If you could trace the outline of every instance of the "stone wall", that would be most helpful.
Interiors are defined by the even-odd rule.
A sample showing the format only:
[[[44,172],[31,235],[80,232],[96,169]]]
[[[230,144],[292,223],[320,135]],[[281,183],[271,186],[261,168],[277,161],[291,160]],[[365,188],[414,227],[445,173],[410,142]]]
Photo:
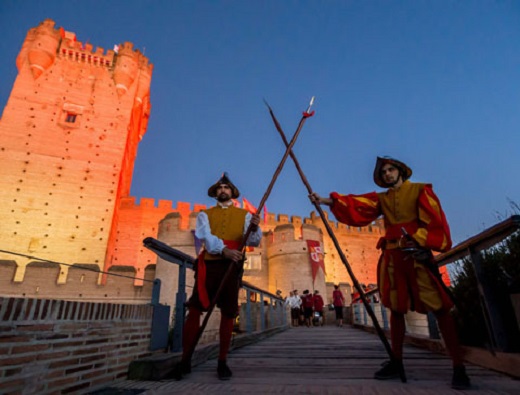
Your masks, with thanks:
[[[100,273],[97,265],[74,265],[69,268],[66,283],[58,283],[60,264],[45,262],[30,262],[27,267],[24,282],[14,282],[13,278],[16,271],[16,263],[8,261],[0,261],[0,296],[7,297],[14,297],[46,299],[59,299],[73,301],[104,302],[133,303],[138,304],[151,303],[153,284],[155,277],[155,265],[151,265],[146,268],[143,274],[141,286],[135,286],[135,280],[136,272],[134,268],[129,266],[115,266],[109,269],[106,284],[99,284]]]

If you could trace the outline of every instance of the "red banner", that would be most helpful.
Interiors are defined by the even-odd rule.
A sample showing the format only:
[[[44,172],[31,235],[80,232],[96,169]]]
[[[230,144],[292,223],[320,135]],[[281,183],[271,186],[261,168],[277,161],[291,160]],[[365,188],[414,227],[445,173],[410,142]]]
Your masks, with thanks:
[[[324,274],[325,274],[324,257],[323,250],[319,241],[311,240],[307,240],[307,242],[312,270],[312,277],[314,282],[318,269],[321,267]]]
[[[252,214],[254,214],[257,212],[257,208],[250,202],[244,198],[243,199],[243,208],[245,209]]]

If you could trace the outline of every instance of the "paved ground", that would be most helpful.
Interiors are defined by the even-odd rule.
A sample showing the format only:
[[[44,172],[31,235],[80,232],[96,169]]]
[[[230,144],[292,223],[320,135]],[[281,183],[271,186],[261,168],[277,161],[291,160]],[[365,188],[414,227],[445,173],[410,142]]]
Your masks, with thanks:
[[[193,368],[191,375],[181,381],[168,380],[157,382],[124,381],[104,390],[95,392],[96,395],[137,394],[150,395],[185,394],[358,394],[366,395],[377,394],[483,394],[520,394],[520,382],[509,377],[474,365],[466,366],[474,387],[468,391],[455,391],[450,388],[451,374],[451,362],[447,357],[409,346],[405,346],[405,366],[408,382],[404,384],[398,380],[380,381],[372,379],[373,373],[387,357],[383,346],[376,335],[349,327],[326,326],[309,328],[301,327],[287,330],[263,341],[233,351],[229,356],[228,364],[234,372],[231,381],[219,381],[216,375],[216,359]]]

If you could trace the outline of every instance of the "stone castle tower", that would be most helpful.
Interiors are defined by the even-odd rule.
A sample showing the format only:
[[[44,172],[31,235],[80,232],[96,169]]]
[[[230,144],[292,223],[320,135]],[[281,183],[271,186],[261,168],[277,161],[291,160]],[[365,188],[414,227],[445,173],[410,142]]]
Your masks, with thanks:
[[[195,256],[193,236],[196,214],[206,206],[179,202],[175,208],[170,200],[136,199],[129,195],[134,164],[139,142],[145,133],[150,112],[150,85],[153,67],[144,56],[129,43],[122,43],[117,50],[105,50],[77,41],[74,33],[55,28],[53,20],[46,20],[28,32],[16,61],[19,72],[0,122],[0,227],[1,249],[54,262],[56,267],[50,271],[27,257],[0,253],[0,288],[12,295],[47,297],[58,296],[69,299],[96,298],[101,285],[109,285],[101,292],[105,300],[124,296],[128,300],[147,300],[152,289],[142,279],[165,276],[175,285],[176,269],[142,246],[144,237],[155,237],[188,254]],[[265,236],[261,246],[250,253],[244,280],[273,293],[279,289],[286,295],[290,289],[317,289],[328,296],[332,283],[350,284],[350,279],[319,217],[312,213],[310,219],[270,213],[262,226]],[[365,228],[353,228],[331,222],[359,281],[366,284],[375,282],[377,252],[374,247],[383,230],[381,222]],[[319,241],[324,251],[325,272],[318,270],[316,279],[312,278],[307,240]],[[125,271],[132,278],[122,285],[117,277],[84,273],[80,267],[87,264],[107,273],[111,270]]]
[[[58,262],[95,263],[102,269],[108,266],[114,241],[120,199],[129,194],[134,162],[139,142],[145,132],[150,111],[149,92],[153,67],[139,51],[135,51],[130,43],[121,44],[118,52],[98,48],[94,51],[91,45],[78,42],[74,33],[55,28],[53,21],[48,19],[28,32],[16,61],[19,72],[0,123],[1,144],[0,151],[0,214],[1,218],[0,235],[3,249],[36,256]],[[14,282],[23,281],[27,260],[16,258],[17,266]],[[62,265],[58,282],[65,282],[68,267]],[[1,259],[13,260],[12,256],[1,255]]]
[[[313,225],[301,223],[301,219],[296,217],[293,222],[277,226],[269,232],[267,239],[267,259],[269,263],[269,272],[268,289],[276,290],[279,289],[287,293],[287,290],[295,289],[299,289],[300,293],[305,289],[313,290],[316,289],[325,295],[325,274],[321,269],[316,273],[316,277],[313,281],[311,264],[309,262],[309,253],[306,240],[315,240],[319,242],[323,245],[323,236],[321,230],[317,227]]]

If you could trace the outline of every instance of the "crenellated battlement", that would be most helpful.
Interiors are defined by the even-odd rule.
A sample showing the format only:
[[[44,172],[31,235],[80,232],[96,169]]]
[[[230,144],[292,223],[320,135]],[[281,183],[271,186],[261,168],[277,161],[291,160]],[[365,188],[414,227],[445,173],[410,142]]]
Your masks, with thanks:
[[[146,209],[171,210],[171,212],[180,212],[182,217],[186,216],[188,217],[193,214],[208,208],[206,205],[202,204],[168,200],[148,198],[141,198],[137,203],[137,197],[123,197],[119,206],[123,209]],[[267,221],[260,224],[264,231],[272,230],[283,225],[291,225],[296,229],[300,228],[305,225],[312,225],[320,228],[323,227],[322,221],[319,215],[314,211],[310,213],[310,217],[292,216],[285,214],[279,214],[268,212]],[[368,226],[362,227],[349,226],[335,221],[329,221],[330,225],[335,232],[347,234],[353,233],[358,234],[380,234],[384,232],[384,226],[382,221],[378,219]],[[324,215],[328,218],[327,211]]]
[[[117,56],[129,56],[137,65],[140,70],[151,75],[154,67],[147,57],[138,50],[133,50],[133,43],[129,42],[125,42],[117,46],[113,49],[109,49],[105,52],[104,48],[98,47],[93,51],[94,46],[89,43],[85,43],[76,40],[76,36],[74,33],[61,30],[61,44],[58,52],[61,58],[94,65],[95,66],[113,67]]]
[[[177,213],[169,217],[170,221],[174,216],[178,221],[179,229],[186,230],[194,228],[195,221],[189,218],[195,218],[197,213],[207,208],[206,205],[196,203],[192,204],[187,202],[174,202],[170,200],[156,200],[149,198],[141,198],[138,204],[136,197],[126,197],[121,199],[121,208],[124,209],[154,211],[158,214]],[[285,214],[268,213],[266,221],[261,223],[261,227],[264,232],[282,232],[290,227],[296,238],[301,238],[303,229],[307,226],[315,227],[326,233],[321,219],[315,211],[310,213],[310,217],[292,216]],[[329,221],[329,225],[338,236],[355,235],[365,235],[378,236],[384,234],[384,226],[382,220],[377,220],[373,223],[364,227],[358,227],[350,226],[334,221]],[[325,216],[328,218],[326,211]]]
[[[29,30],[16,62],[20,71],[24,63],[28,62],[31,71],[35,79],[51,67],[57,58],[83,64],[106,68],[113,72],[113,76],[119,96],[124,95],[133,85],[134,81],[138,81],[139,88],[136,93],[136,99],[137,103],[143,103],[144,98],[148,95],[153,67],[148,58],[130,42],[124,42],[113,49],[106,50],[98,46],[94,51],[94,46],[87,42],[78,41],[75,33],[66,31],[62,28],[56,29],[54,20],[46,19],[36,27]]]
[[[77,42],[75,34],[69,34],[69,32],[65,32],[58,52],[60,57],[73,61],[91,64],[97,66],[111,67],[113,65],[115,52],[112,50],[107,50],[106,53],[102,47],[97,47],[95,51],[93,51],[93,45],[88,43]]]
[[[100,266],[92,264],[73,264],[66,268],[67,272],[61,283],[57,281],[64,268],[55,262],[48,262],[32,261],[27,264],[23,282],[19,282],[14,289],[11,284],[12,280],[15,276],[17,266],[15,262],[5,261],[0,261],[0,289],[9,290],[2,295],[41,298],[60,298],[68,300],[110,301],[116,299],[120,300],[125,299],[131,303],[139,302],[146,302],[150,300],[153,286],[152,282],[155,277],[155,264],[148,264],[139,272],[136,267],[115,265],[108,269],[109,277],[107,284],[99,284]],[[135,278],[145,281],[136,282]]]
[[[139,65],[141,70],[145,69],[149,72],[152,73],[154,65],[151,63],[150,63],[148,58],[142,54],[141,55],[139,59]]]
[[[154,208],[162,210],[181,211],[198,212],[207,208],[206,205],[195,203],[192,208],[191,203],[179,201],[175,202],[175,207],[173,201],[169,200],[149,198],[140,198],[138,203],[136,197],[131,196],[127,197],[122,197],[120,201],[120,208],[125,209],[140,209],[138,208],[152,209]]]
[[[209,207],[203,204],[168,200],[148,198],[140,198],[139,201],[136,197],[130,196],[121,198],[120,203],[120,208],[125,209],[138,210],[142,209],[147,211],[154,210],[161,212],[165,212],[165,216],[168,212],[179,212],[183,222],[188,221],[189,217]],[[262,222],[261,226],[264,231],[273,231],[283,225],[290,225],[295,229],[299,229],[306,225],[311,225],[319,228],[323,228],[323,224],[321,219],[317,213],[313,211],[309,217],[293,216],[285,214],[268,213],[266,222]],[[374,223],[364,227],[358,227],[350,226],[334,221],[329,221],[329,224],[333,230],[339,234],[382,234],[384,231],[384,226],[382,220],[376,220]],[[328,218],[327,212],[325,212],[326,217]]]
[[[310,213],[310,217],[304,217],[303,219],[299,216],[290,216],[287,214],[282,214],[268,213],[266,226],[270,229],[273,229],[281,225],[291,224],[296,228],[298,228],[305,224],[317,226],[321,228],[324,227],[320,216],[314,211]],[[328,220],[328,213],[325,211],[325,215],[331,228],[336,232],[343,234],[380,234],[384,233],[384,225],[382,220],[378,219],[368,226],[362,227],[349,226],[335,221]]]

